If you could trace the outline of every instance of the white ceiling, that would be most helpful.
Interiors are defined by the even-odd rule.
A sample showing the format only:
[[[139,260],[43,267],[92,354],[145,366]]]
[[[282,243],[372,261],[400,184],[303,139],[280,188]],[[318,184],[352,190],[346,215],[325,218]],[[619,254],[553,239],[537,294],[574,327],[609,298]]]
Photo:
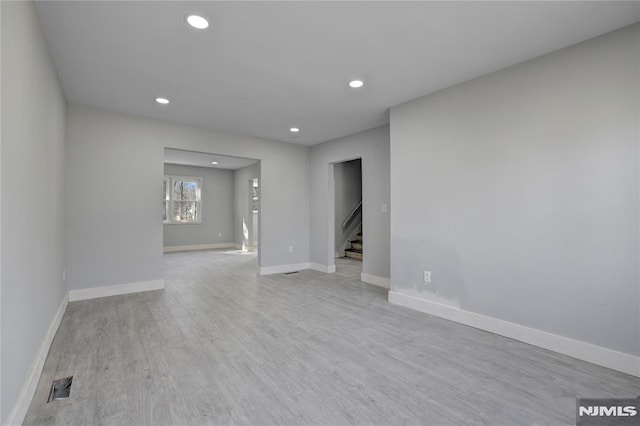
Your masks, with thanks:
[[[310,145],[365,130],[388,122],[389,107],[444,88],[640,21],[640,2],[481,2],[379,2],[315,2],[311,1],[289,2],[194,2],[176,1],[106,2],[43,2],[37,4],[46,35],[68,101],[230,132]],[[208,17],[212,26],[204,31],[193,30],[184,23],[185,14],[196,12]],[[362,77],[365,87],[356,91],[347,87],[348,80]],[[168,97],[172,104],[162,107],[153,101],[158,96]],[[293,138],[288,130],[291,126],[301,127],[301,133]]]
[[[233,170],[249,166],[257,162],[257,160],[244,158],[195,152],[175,149],[165,148],[164,153],[164,162],[170,164],[186,165],[211,168],[229,169]],[[212,164],[213,161],[219,164]]]

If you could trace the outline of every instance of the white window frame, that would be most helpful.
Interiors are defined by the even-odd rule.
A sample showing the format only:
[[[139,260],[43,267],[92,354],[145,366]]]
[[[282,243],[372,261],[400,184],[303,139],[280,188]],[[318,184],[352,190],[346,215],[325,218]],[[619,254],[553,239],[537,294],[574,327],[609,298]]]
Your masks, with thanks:
[[[171,175],[164,175],[164,181],[166,184],[166,188],[164,196],[166,220],[163,221],[164,224],[181,225],[202,224],[202,189],[203,179],[200,177]],[[173,199],[173,187],[176,181],[182,181],[197,182],[198,187],[196,193],[197,216],[195,221],[186,222],[173,219],[174,204],[181,201]]]

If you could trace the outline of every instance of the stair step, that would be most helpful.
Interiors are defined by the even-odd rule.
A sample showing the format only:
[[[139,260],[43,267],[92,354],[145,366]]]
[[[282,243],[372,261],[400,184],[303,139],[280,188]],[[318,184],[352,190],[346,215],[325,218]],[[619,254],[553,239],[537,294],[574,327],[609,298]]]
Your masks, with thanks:
[[[351,247],[352,249],[356,249],[361,251],[363,249],[363,245],[361,241],[360,242],[356,241],[351,241]]]
[[[345,256],[351,258],[361,260],[363,259],[363,255],[362,250],[351,249],[347,249],[346,251],[345,249]]]

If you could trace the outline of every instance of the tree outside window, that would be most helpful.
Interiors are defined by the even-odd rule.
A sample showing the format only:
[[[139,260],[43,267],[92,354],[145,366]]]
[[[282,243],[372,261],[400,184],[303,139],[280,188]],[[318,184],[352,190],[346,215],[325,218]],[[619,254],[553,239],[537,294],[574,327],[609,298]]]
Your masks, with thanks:
[[[165,223],[182,224],[197,223],[201,223],[201,178],[174,176],[167,176],[164,180],[164,209],[163,218]]]

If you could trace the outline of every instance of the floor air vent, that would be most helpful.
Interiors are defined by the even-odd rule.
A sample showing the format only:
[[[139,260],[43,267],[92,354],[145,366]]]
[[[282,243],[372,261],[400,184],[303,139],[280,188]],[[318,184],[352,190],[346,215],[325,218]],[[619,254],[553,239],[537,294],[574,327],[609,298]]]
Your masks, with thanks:
[[[291,272],[285,272],[284,275],[286,275],[295,274],[299,272],[300,271],[293,271]]]
[[[48,400],[47,402],[53,402],[51,401],[61,400],[69,398],[73,377],[73,376],[63,378],[59,379],[53,381],[51,387]]]

